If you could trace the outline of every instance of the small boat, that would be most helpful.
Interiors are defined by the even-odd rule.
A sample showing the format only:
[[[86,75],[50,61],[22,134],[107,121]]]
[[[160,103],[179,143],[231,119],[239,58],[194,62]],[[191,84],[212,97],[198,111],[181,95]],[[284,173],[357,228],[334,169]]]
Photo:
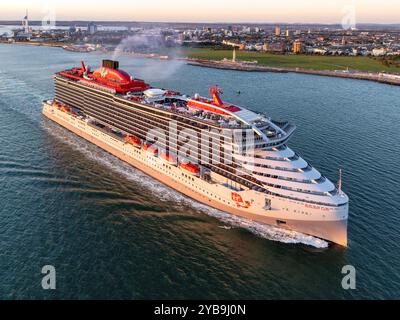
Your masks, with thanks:
[[[157,156],[158,154],[158,148],[148,143],[145,143],[143,147],[144,150],[154,156]]]
[[[187,163],[180,163],[180,165],[179,165],[182,170],[192,175],[198,176],[200,173],[200,167],[197,165],[189,162]]]
[[[166,152],[165,152],[161,154],[161,158],[167,162],[168,164],[175,165],[176,167],[177,163],[177,158],[173,155],[170,154]]]
[[[141,147],[141,139],[136,136],[132,135],[129,135],[125,137],[125,142],[139,148]]]

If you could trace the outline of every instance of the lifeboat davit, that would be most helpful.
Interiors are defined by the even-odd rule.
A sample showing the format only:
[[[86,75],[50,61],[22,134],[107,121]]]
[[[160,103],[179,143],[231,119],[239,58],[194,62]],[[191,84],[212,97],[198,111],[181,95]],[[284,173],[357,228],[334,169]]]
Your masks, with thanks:
[[[180,164],[180,168],[184,171],[192,175],[194,175],[198,176],[200,173],[200,167],[198,165],[188,162],[190,163],[182,163]]]
[[[144,150],[154,156],[157,156],[158,154],[158,148],[150,144],[146,143],[145,143],[143,147]]]
[[[161,154],[161,158],[168,163],[172,165],[177,165],[177,158],[175,156],[165,152]]]
[[[141,147],[141,139],[137,137],[132,135],[129,135],[125,137],[125,142],[139,148]]]

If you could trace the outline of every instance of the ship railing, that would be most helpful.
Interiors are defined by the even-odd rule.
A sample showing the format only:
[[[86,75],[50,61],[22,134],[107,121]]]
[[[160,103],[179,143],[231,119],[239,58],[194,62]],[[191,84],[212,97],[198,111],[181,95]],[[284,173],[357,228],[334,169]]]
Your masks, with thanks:
[[[222,185],[232,190],[237,192],[244,191],[245,189],[233,186],[232,184],[227,182],[228,183],[225,183]],[[232,180],[232,181],[236,183],[236,182]],[[230,178],[229,180],[231,180]]]
[[[234,129],[245,129],[250,128],[249,126],[241,124],[237,124],[235,125],[227,123],[222,123],[217,120],[210,119],[198,117],[199,116],[195,116],[189,112],[180,111],[171,109],[169,111],[177,115],[181,115],[189,118],[188,119],[188,120],[192,120],[194,119],[206,125],[211,125],[209,124],[215,125],[221,128]]]
[[[195,119],[197,119],[195,120],[203,123],[209,125],[209,124],[216,125],[222,128],[233,129],[247,129],[251,127],[242,123],[232,124],[228,122],[219,122],[218,120],[197,116],[187,111],[180,110],[177,108],[173,108],[157,102],[148,102],[147,105],[154,107],[158,109],[166,110],[171,113],[184,116],[190,118]]]
[[[93,127],[97,130],[98,130],[109,135],[118,140],[122,142],[125,142],[124,137],[121,132],[121,135],[119,135],[112,130],[107,128],[108,125],[104,127],[104,128],[100,126],[96,123],[92,122],[89,122],[88,124]]]

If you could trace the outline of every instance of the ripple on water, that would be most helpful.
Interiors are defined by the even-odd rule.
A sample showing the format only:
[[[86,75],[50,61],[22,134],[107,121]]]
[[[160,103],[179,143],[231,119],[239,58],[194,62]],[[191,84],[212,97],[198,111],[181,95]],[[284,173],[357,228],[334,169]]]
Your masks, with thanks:
[[[301,299],[394,298],[399,296],[400,243],[397,184],[400,178],[399,109],[399,88],[370,82],[292,74],[247,73],[182,66],[183,70],[161,80],[154,71],[148,80],[156,87],[166,87],[190,94],[197,92],[206,96],[208,86],[218,83],[223,87],[225,100],[265,113],[275,119],[294,121],[298,128],[289,145],[330,179],[336,181],[338,168],[343,168],[344,189],[350,198],[349,247],[345,250],[335,246],[328,250],[299,245],[279,245],[283,242],[295,243],[303,236],[286,234],[280,239],[280,231],[261,225],[253,226],[251,221],[231,221],[237,218],[195,202],[168,188],[71,134],[67,134],[54,124],[51,130],[41,130],[41,123],[50,126],[41,116],[41,101],[54,95],[51,73],[79,63],[82,57],[91,65],[96,66],[103,55],[75,54],[52,48],[0,45],[0,54],[7,55],[7,62],[0,65],[0,162],[4,162],[0,167],[0,240],[5,259],[0,259],[1,278],[0,296],[25,298],[52,297],[49,293],[34,289],[37,285],[37,266],[54,260],[58,263],[60,279],[64,286],[56,292],[57,298],[200,298],[290,298]],[[341,289],[341,267],[348,263],[357,267],[357,290],[350,293]],[[127,71],[138,77],[147,77],[141,67],[154,62],[150,60],[121,57],[121,63]],[[242,226],[249,231],[279,242],[261,240],[256,237],[242,237]],[[205,215],[195,214],[197,210],[219,219],[211,224]],[[103,190],[118,190],[123,196],[102,194]],[[145,212],[144,219],[136,219],[136,212]],[[12,171],[4,175],[9,169],[26,171],[19,174]],[[312,243],[317,247],[324,247],[325,243]],[[69,145],[62,145],[64,139],[70,140]],[[70,152],[77,144],[79,152]],[[63,136],[59,141],[52,138],[58,135]],[[68,167],[70,159],[76,167]],[[156,63],[162,67],[169,62]],[[228,230],[213,228],[219,225]],[[74,190],[83,190],[77,196]],[[204,221],[208,227],[200,228]]]

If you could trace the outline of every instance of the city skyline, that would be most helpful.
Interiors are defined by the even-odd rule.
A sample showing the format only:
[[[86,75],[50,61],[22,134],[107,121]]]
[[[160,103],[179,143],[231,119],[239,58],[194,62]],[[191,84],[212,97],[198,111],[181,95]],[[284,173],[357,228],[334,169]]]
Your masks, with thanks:
[[[400,3],[395,0],[366,0],[362,1],[352,0],[340,0],[328,3],[317,0],[282,0],[278,2],[270,2],[251,0],[244,2],[234,2],[226,0],[215,1],[209,0],[203,0],[200,4],[193,1],[187,1],[171,0],[167,2],[160,0],[154,0],[150,2],[135,2],[124,0],[107,1],[103,0],[88,0],[83,3],[76,0],[60,0],[55,3],[43,1],[21,1],[17,3],[7,0],[0,3],[0,20],[20,20],[28,8],[30,20],[41,20],[49,14],[54,13],[56,20],[83,20],[106,21],[144,21],[159,22],[244,23],[325,23],[332,24],[341,23],[344,17],[353,14],[357,23],[373,23],[390,24],[399,22],[397,13],[400,12]]]

